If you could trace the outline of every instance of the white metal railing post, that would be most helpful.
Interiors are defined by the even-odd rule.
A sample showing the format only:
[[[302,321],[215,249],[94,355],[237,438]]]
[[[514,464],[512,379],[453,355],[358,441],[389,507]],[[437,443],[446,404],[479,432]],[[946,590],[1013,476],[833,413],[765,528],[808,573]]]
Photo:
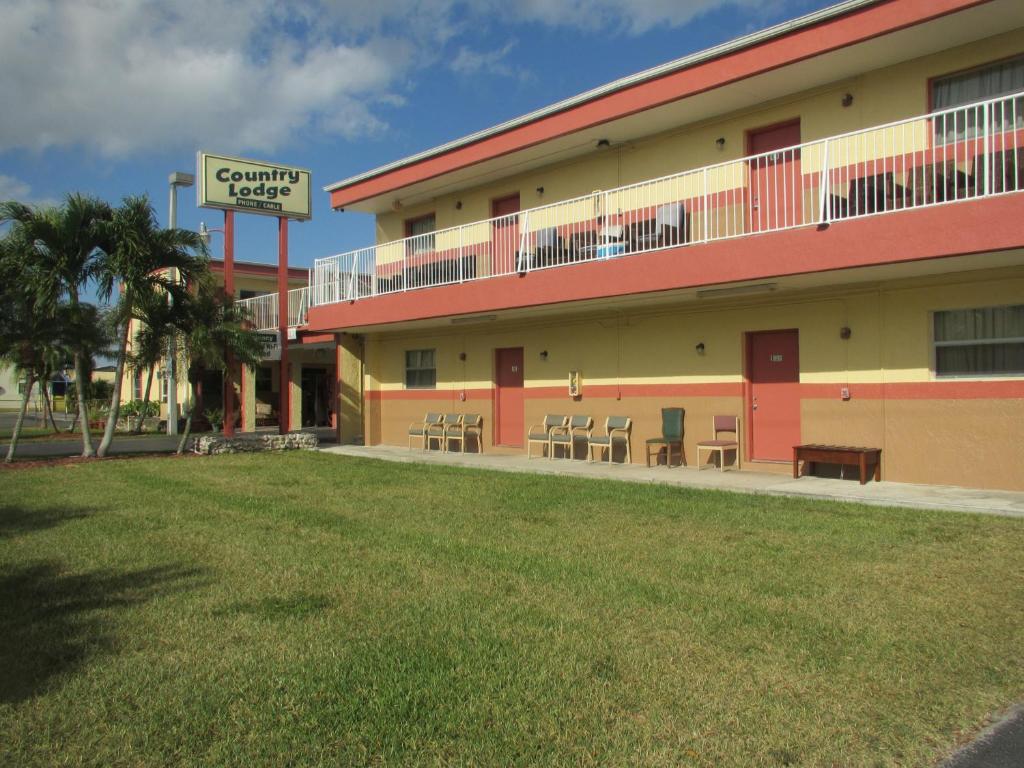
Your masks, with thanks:
[[[710,239],[710,210],[709,191],[708,168],[704,167],[702,171],[702,198],[703,220],[703,241],[707,243]]]
[[[829,199],[830,188],[829,169],[829,143],[826,138],[822,152],[822,165],[820,177],[819,204],[819,209],[820,213],[819,220],[822,223],[829,223],[829,213],[827,203]]]
[[[402,264],[401,279],[403,292],[408,290],[408,250],[407,243],[403,243]]]
[[[461,224],[459,228],[458,267],[458,280],[460,283],[464,282],[464,228]]]
[[[356,277],[358,260],[358,256],[354,254],[349,283],[349,300],[352,301],[358,298],[355,287],[356,283]]]
[[[530,256],[527,252],[529,217],[529,210],[515,214],[517,218],[521,217],[520,228],[519,257],[520,263],[518,267],[518,271],[527,273],[530,269]]]
[[[985,190],[984,194],[987,196],[992,194],[992,180],[994,169],[994,163],[991,154],[991,122],[989,118],[990,112],[994,107],[994,101],[992,103],[983,107],[983,129],[985,152],[983,163],[985,178]]]

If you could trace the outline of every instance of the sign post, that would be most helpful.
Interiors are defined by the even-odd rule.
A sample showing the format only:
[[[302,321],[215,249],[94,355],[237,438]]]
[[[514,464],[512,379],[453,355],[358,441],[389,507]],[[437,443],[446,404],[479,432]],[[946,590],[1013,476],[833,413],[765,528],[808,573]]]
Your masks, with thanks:
[[[200,152],[197,159],[199,183],[197,187],[199,206],[223,209],[225,213],[225,246],[224,267],[225,293],[234,296],[234,211],[275,216],[278,220],[278,333],[280,348],[280,401],[279,430],[283,435],[291,429],[291,381],[288,362],[288,219],[307,220],[311,218],[311,175],[309,170],[284,165]],[[234,385],[232,380],[234,361],[229,353],[226,357],[228,369],[225,379],[224,409],[225,413],[224,430],[229,437],[234,431]]]

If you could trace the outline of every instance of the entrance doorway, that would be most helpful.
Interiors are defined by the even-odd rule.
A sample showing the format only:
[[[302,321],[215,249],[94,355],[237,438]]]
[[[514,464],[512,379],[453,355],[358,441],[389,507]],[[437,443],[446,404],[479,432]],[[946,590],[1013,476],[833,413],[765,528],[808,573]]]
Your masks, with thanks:
[[[755,156],[749,162],[750,181],[748,211],[749,232],[756,232],[774,230],[803,223],[803,188],[799,148],[791,148],[801,142],[800,120],[800,119],[753,130],[748,133],[747,142],[748,153]]]
[[[520,197],[519,193],[492,200],[492,215],[494,219],[492,227],[492,274],[507,274],[518,270],[517,259],[520,236],[519,225]]]
[[[800,443],[799,341],[797,329],[778,331],[752,332],[747,334],[749,391],[748,416],[751,460],[787,461],[792,459],[792,447]]]
[[[318,427],[331,426],[331,398],[333,386],[331,377],[327,368],[302,366],[301,375],[301,419],[303,427]]]
[[[494,441],[496,445],[522,448],[524,439],[524,374],[523,363],[524,357],[522,348],[505,348],[495,350],[495,434]]]

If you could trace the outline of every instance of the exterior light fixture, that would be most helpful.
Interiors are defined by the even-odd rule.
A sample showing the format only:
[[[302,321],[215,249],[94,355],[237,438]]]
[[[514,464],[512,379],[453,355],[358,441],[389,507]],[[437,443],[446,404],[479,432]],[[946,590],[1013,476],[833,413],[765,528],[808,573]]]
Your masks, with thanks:
[[[597,148],[606,148],[610,147],[610,142],[607,138],[603,138],[598,140],[596,144]]]
[[[538,186],[535,190],[538,196],[542,196],[544,194],[545,188],[542,186]]]
[[[542,361],[547,361],[548,357],[549,354],[547,350],[542,350],[544,351],[541,351],[539,356]]]
[[[715,142],[718,150],[723,150],[725,145],[726,141],[724,137],[719,137]]]
[[[463,204],[461,200],[457,200],[455,204],[455,208],[458,210],[462,210]]]
[[[459,355],[459,359],[460,361],[464,361],[468,358],[465,352],[461,352]]]
[[[695,348],[697,354],[703,356],[705,352],[705,345],[703,342],[699,342]]]
[[[844,108],[850,107],[853,103],[854,99],[853,95],[847,92],[843,97],[841,103]]]
[[[847,326],[845,326],[840,329],[840,339],[847,340],[852,336],[852,330]]]

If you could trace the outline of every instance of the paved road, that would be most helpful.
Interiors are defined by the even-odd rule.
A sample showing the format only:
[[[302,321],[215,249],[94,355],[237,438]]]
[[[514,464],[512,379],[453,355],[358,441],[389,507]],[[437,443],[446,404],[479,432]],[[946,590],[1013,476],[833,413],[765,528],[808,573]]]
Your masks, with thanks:
[[[1021,768],[1024,764],[1024,704],[1017,707],[1004,718],[982,734],[973,742],[962,749],[941,767],[944,768]]]
[[[133,437],[120,435],[115,438],[111,446],[110,455],[120,455],[163,452],[172,452],[177,449],[179,436],[157,436]],[[80,455],[82,447],[80,439],[62,440],[30,440],[19,443],[16,452],[16,458],[56,458]],[[7,445],[6,441],[0,445],[0,455],[6,455]],[[99,436],[94,434],[94,446],[98,446]]]

